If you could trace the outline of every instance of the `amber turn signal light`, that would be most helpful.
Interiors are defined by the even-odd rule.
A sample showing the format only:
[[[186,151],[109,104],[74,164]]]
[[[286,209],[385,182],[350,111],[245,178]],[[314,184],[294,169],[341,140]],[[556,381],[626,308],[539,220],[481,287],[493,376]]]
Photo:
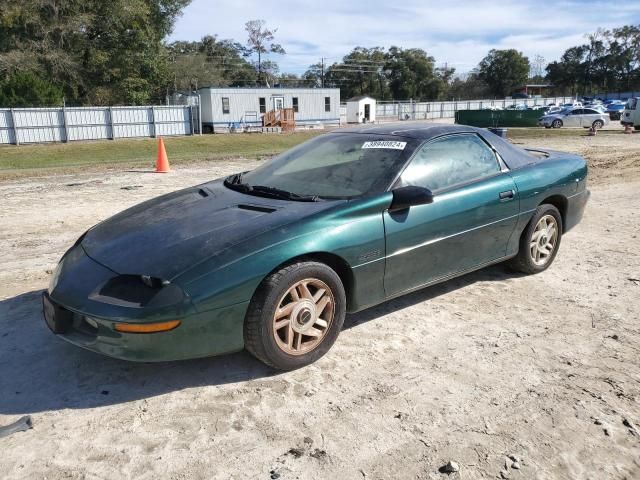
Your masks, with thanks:
[[[169,331],[175,329],[181,324],[181,320],[172,320],[170,321],[154,323],[137,324],[127,323],[116,323],[114,328],[117,331],[125,333],[152,333]]]

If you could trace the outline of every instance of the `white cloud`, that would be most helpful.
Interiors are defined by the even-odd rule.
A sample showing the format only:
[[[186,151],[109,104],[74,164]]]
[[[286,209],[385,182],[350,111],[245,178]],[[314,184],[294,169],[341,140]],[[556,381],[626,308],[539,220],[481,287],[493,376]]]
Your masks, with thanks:
[[[607,28],[640,23],[640,2],[624,2],[624,9],[613,6],[611,1],[487,0],[461,0],[448,2],[429,0],[405,0],[397,6],[387,0],[352,1],[342,0],[281,0],[277,3],[257,0],[193,0],[179,20],[170,39],[196,40],[207,34],[218,34],[219,38],[245,39],[244,24],[249,19],[265,19],[270,27],[277,28],[276,39],[289,52],[283,57],[276,57],[283,71],[301,73],[323,56],[331,63],[339,60],[356,46],[396,46],[424,48],[440,64],[446,62],[464,73],[474,67],[491,48],[516,48],[531,57],[539,53],[548,61],[555,60],[568,48],[584,41],[584,36],[600,27]]]

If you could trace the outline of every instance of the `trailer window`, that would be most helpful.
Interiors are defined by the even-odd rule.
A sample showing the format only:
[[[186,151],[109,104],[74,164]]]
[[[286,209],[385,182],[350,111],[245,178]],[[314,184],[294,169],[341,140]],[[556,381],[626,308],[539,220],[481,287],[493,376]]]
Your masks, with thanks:
[[[230,109],[229,98],[227,97],[222,97],[222,113],[224,114],[228,114],[230,113]]]
[[[627,103],[626,105],[626,109],[631,110],[636,110],[637,104],[637,98],[630,98]]]
[[[330,112],[331,110],[331,101],[330,97],[325,97],[325,112]]]
[[[264,97],[259,97],[259,112],[262,113],[266,113],[266,98]]]
[[[295,113],[298,113],[299,110],[298,105],[298,97],[292,97],[292,106]]]

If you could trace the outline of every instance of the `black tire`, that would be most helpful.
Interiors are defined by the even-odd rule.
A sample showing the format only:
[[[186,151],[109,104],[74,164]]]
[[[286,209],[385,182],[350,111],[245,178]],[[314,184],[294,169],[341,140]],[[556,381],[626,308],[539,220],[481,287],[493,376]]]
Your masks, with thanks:
[[[562,236],[563,226],[561,214],[555,206],[548,204],[543,204],[538,207],[532,218],[523,232],[520,239],[519,250],[518,255],[509,261],[509,265],[513,270],[528,274],[534,274],[539,273],[547,269],[553,262],[556,256],[560,246]],[[557,227],[557,238],[553,250],[544,265],[536,264],[532,257],[530,250],[530,246],[535,229],[540,220],[547,215],[554,216]]]
[[[551,129],[551,126],[545,126],[546,129]]]
[[[560,120],[554,120],[552,123],[552,127],[555,128],[561,128],[563,126],[563,122]]]
[[[244,336],[245,348],[255,357],[272,368],[285,371],[297,369],[315,362],[329,350],[336,340],[342,328],[346,312],[346,297],[344,287],[340,278],[336,272],[323,263],[308,261],[291,264],[268,276],[259,286],[250,303],[244,325]],[[333,319],[320,343],[312,350],[307,353],[295,355],[290,354],[282,350],[278,345],[274,336],[273,318],[280,300],[288,291],[296,283],[309,278],[318,279],[329,287],[334,299]]]
[[[594,129],[599,129],[603,128],[604,124],[605,123],[601,120],[597,120],[593,122],[592,127]]]

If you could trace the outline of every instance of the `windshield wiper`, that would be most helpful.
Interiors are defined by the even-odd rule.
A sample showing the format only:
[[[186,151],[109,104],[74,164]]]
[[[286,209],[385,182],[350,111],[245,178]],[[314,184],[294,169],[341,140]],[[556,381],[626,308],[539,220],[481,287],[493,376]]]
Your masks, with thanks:
[[[287,200],[302,201],[307,201],[314,202],[319,201],[319,197],[316,195],[301,195],[274,187],[258,185],[250,186],[251,190],[259,194],[264,194],[283,199]]]
[[[273,187],[257,185],[251,185],[241,182],[242,173],[239,173],[227,178],[224,182],[227,187],[240,192],[254,195],[287,200],[314,202],[319,201],[319,197],[314,195],[301,195],[291,192]]]

